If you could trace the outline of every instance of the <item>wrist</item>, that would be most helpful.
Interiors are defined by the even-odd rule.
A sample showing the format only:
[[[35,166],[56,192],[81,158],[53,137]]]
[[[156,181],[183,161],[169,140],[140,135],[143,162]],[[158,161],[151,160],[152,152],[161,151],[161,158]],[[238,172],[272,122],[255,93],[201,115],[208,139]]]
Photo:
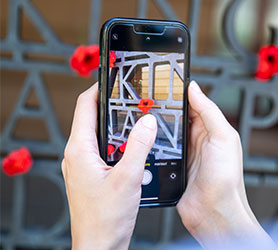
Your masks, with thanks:
[[[252,247],[250,246],[258,247],[258,245],[273,246],[273,242],[265,232],[257,221],[248,204],[248,203],[242,201],[239,196],[235,195],[234,199],[228,201],[224,201],[214,206],[203,208],[203,211],[199,212],[201,219],[198,224],[187,227],[188,230],[201,245],[205,248],[213,248],[211,249],[235,246],[245,246]]]
[[[116,230],[113,231],[109,230],[104,230],[100,227],[89,228],[84,229],[76,226],[74,231],[72,227],[72,250],[89,250],[94,249],[99,250],[97,249],[106,250],[119,250],[117,249],[123,250],[128,249],[129,244],[130,240],[132,234],[126,234],[123,232],[121,233]]]
[[[253,221],[247,213],[245,213],[245,210],[241,208],[237,205],[232,206],[234,207],[222,209],[217,208],[207,211],[206,215],[203,217],[207,218],[201,222],[197,227],[189,229],[189,230],[202,246],[206,248],[233,244],[240,241],[245,240],[250,237],[250,231],[254,231],[257,225]]]
[[[72,237],[72,250],[89,250],[94,249],[107,250],[128,249],[129,244],[130,240],[128,238],[128,240],[121,238],[122,239],[111,237],[111,235],[101,238],[97,238],[92,235],[92,233],[89,233],[91,234],[82,237],[76,238],[78,237]]]

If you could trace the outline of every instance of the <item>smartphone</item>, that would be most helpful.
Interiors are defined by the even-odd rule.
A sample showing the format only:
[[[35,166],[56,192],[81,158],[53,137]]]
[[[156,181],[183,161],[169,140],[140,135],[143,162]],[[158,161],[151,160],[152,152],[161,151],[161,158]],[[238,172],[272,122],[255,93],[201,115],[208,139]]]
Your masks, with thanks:
[[[158,130],[156,140],[146,160],[142,186],[141,207],[170,206],[176,204],[185,190],[187,177],[187,148],[188,126],[188,112],[187,89],[189,81],[190,43],[190,35],[188,29],[183,23],[175,21],[117,18],[112,18],[102,26],[100,37],[99,95],[98,135],[100,155],[107,164],[113,166],[119,161],[124,153],[128,135],[138,119],[149,112],[157,118]]]

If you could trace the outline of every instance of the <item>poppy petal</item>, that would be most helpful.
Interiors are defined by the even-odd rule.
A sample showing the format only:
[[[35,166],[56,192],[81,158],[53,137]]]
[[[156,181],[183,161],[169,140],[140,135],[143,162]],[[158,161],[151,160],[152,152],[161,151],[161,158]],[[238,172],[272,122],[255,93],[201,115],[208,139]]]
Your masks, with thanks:
[[[124,153],[126,148],[127,142],[123,142],[125,143],[121,144],[119,148],[120,152]]]
[[[138,109],[140,109],[143,113],[147,113],[152,107],[154,103],[154,101],[153,100],[148,98],[149,99],[141,99],[139,104],[138,105]]]
[[[111,144],[109,144],[108,147],[108,156],[109,156],[115,151],[115,147]]]
[[[91,45],[86,47],[86,46],[81,45],[76,48],[73,54],[70,58],[70,65],[73,70],[77,71],[78,74],[82,76],[86,77],[90,76],[91,71],[92,71],[98,68],[99,64],[99,46],[97,45]]]
[[[26,147],[22,147],[22,148],[13,151],[7,156],[2,160],[3,171],[6,175],[11,176],[19,175],[29,172],[33,164],[33,161],[31,155],[29,151]]]
[[[268,45],[270,46],[265,46],[261,48],[258,54],[258,61],[257,70],[255,74],[255,78],[259,81],[263,81],[264,82],[269,80],[274,74],[278,73],[278,46],[272,45]]]

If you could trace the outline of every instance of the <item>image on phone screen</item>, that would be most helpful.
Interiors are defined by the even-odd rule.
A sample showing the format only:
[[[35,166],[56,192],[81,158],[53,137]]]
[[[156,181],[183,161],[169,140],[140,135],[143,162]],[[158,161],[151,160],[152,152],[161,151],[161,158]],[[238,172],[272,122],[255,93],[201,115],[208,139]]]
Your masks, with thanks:
[[[147,158],[143,183],[143,194],[142,199],[167,199],[178,195],[180,188],[179,182],[180,182],[181,169],[180,165],[182,157],[183,133],[184,73],[183,74],[184,62],[184,53],[131,51],[114,51],[116,58],[114,64],[110,66],[108,96],[108,140],[107,161],[112,165],[120,160],[124,153],[126,147],[128,136],[138,119],[147,114],[151,114],[156,117],[158,130],[155,142]],[[171,193],[171,197],[166,196]],[[177,182],[175,186],[173,182]]]

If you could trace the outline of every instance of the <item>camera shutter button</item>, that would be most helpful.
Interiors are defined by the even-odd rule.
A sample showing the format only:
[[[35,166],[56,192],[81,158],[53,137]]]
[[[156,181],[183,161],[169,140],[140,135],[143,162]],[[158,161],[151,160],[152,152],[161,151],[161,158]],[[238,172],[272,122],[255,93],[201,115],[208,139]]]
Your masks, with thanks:
[[[148,170],[144,170],[144,174],[142,182],[142,185],[147,185],[152,181],[153,177],[152,173],[150,173],[152,172]]]

